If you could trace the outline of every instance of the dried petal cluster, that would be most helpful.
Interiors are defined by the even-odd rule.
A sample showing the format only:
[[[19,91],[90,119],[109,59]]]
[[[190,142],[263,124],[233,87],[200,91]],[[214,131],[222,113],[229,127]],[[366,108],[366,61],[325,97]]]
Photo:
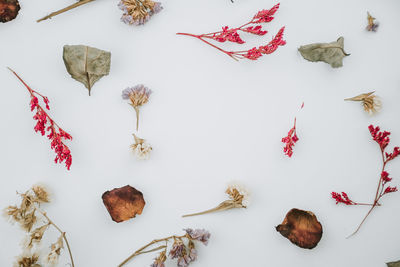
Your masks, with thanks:
[[[40,267],[39,260],[40,259],[52,266],[57,264],[60,255],[64,246],[64,240],[66,243],[70,254],[71,264],[74,267],[74,264],[71,252],[64,232],[50,220],[46,213],[39,208],[41,204],[50,202],[48,190],[44,187],[40,185],[35,185],[23,194],[19,194],[21,197],[21,201],[20,205],[9,206],[4,209],[4,214],[9,221],[19,224],[26,233],[26,238],[22,244],[23,248],[23,252],[16,260],[13,266],[20,267]],[[61,233],[56,242],[50,246],[50,251],[41,254],[41,244],[44,234],[52,226]]]
[[[229,195],[229,200],[226,200],[220,203],[217,207],[204,211],[185,215],[181,216],[183,217],[187,217],[201,215],[215,212],[238,208],[247,208],[247,207],[249,203],[249,196],[250,196],[249,192],[243,185],[233,184],[229,186],[228,187],[225,192]]]
[[[39,132],[43,137],[47,132],[47,137],[51,142],[51,149],[55,150],[56,156],[54,160],[56,164],[64,162],[68,170],[70,169],[72,162],[72,157],[69,147],[63,142],[66,140],[72,140],[72,136],[65,131],[49,116],[45,110],[39,103],[39,99],[40,97],[43,101],[47,110],[50,110],[48,97],[42,95],[29,87],[14,71],[10,69],[14,74],[23,84],[27,89],[29,93],[31,98],[30,105],[31,111],[35,111],[36,113],[32,119],[36,120],[36,124],[34,128],[35,132]]]
[[[371,115],[375,114],[376,113],[381,109],[382,105],[382,103],[380,99],[377,95],[374,95],[375,91],[372,91],[372,92],[361,94],[354,97],[345,99],[347,101],[358,101],[362,102],[363,107],[365,111]]]
[[[121,18],[121,21],[129,25],[142,25],[146,23],[154,14],[159,13],[163,9],[160,2],[156,2],[151,0],[121,0],[117,6],[124,12]]]
[[[280,4],[279,3],[270,9],[262,10],[258,12],[250,21],[236,28],[231,28],[227,26],[222,27],[222,31],[197,35],[188,33],[178,33],[176,34],[194,37],[215,48],[236,60],[243,59],[256,60],[264,55],[273,53],[278,47],[287,44],[283,39],[284,27],[282,27],[272,40],[268,44],[242,51],[227,51],[211,43],[206,40],[211,40],[219,42],[231,42],[239,44],[244,44],[245,42],[240,35],[240,33],[247,33],[259,36],[267,35],[267,31],[263,29],[261,23],[266,23],[271,21],[275,18],[273,16],[279,8]]]
[[[144,246],[140,249],[136,251],[126,259],[122,263],[117,266],[120,267],[124,265],[136,256],[153,251],[162,250],[150,266],[153,267],[165,267],[165,263],[168,257],[171,259],[176,259],[178,267],[187,267],[193,262],[197,260],[198,255],[195,242],[200,242],[207,246],[211,235],[207,230],[201,229],[194,229],[196,230],[190,229],[185,229],[185,234],[181,236],[175,235],[160,239],[156,239]],[[168,252],[168,241],[173,241],[172,245]],[[150,248],[160,243],[166,244],[150,249]]]
[[[276,230],[281,233],[281,235],[287,238],[294,244],[302,248],[311,249],[316,247],[322,237],[322,226],[315,215],[311,212],[297,209],[291,209],[287,214],[285,218],[282,223],[276,227]]]
[[[347,193],[343,192],[340,193],[334,192],[331,193],[332,198],[336,201],[336,204],[341,203],[347,205],[361,205],[372,206],[361,223],[353,234],[357,233],[360,228],[366,219],[375,207],[381,205],[379,202],[384,195],[394,192],[399,191],[395,185],[394,187],[387,185],[392,179],[389,174],[386,170],[387,163],[398,157],[400,154],[400,147],[395,146],[391,153],[385,151],[390,142],[389,136],[391,133],[387,131],[380,131],[380,127],[375,127],[371,124],[368,128],[372,138],[379,145],[382,157],[382,168],[376,193],[373,203],[369,204],[355,202],[348,197]]]
[[[285,144],[285,146],[283,150],[286,156],[291,157],[293,154],[293,148],[295,144],[299,139],[296,133],[296,119],[295,117],[294,125],[289,131],[287,136],[282,138],[281,142]]]
[[[377,20],[373,17],[372,16],[369,12],[367,12],[367,16],[368,24],[366,27],[366,30],[369,31],[376,32],[379,26],[379,23],[374,21]]]
[[[142,84],[140,84],[133,87],[129,87],[123,90],[122,93],[122,99],[127,100],[131,101],[130,102],[129,104],[133,107],[136,113],[136,117],[137,121],[136,126],[136,130],[138,130],[139,124],[139,108],[145,104],[149,101],[149,98],[152,93],[152,90]]]
[[[137,159],[141,160],[145,160],[149,159],[152,148],[150,144],[146,142],[147,141],[143,139],[138,137],[134,134],[133,134],[135,141],[135,143],[131,145],[131,147],[137,158]]]
[[[145,203],[142,193],[134,188],[128,185],[120,188],[116,188],[110,191],[106,191],[102,196],[103,202],[107,209],[113,221],[117,222],[117,223],[125,221],[135,217],[138,213],[140,215],[144,209]]]
[[[19,1],[17,0],[0,0],[0,22],[5,23],[10,21],[16,18],[20,9]]]

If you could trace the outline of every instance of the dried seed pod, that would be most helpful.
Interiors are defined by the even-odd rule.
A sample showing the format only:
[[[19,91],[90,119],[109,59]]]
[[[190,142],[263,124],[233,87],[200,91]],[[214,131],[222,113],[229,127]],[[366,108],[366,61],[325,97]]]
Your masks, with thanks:
[[[102,196],[103,202],[112,218],[116,223],[122,222],[135,217],[137,213],[140,215],[145,205],[145,202],[142,193],[131,186],[128,185],[123,187],[114,189],[110,191],[106,191]]]
[[[8,22],[16,18],[20,9],[20,6],[18,0],[0,0],[0,22],[4,23],[7,22]]]
[[[291,242],[298,246],[302,248],[306,248],[311,249],[315,247],[321,239],[322,235],[322,226],[313,213],[309,211],[305,211],[297,209],[291,209],[287,214],[284,220],[281,224],[276,227],[276,230],[281,233],[284,237],[288,238]]]

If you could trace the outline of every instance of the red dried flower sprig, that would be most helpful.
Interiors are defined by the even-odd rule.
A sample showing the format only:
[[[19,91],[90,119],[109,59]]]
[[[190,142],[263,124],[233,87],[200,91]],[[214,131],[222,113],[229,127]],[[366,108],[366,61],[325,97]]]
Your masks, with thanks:
[[[296,117],[294,121],[294,126],[290,129],[287,136],[283,138],[282,137],[282,142],[285,143],[285,146],[283,150],[285,154],[289,157],[291,157],[293,154],[293,148],[295,144],[299,139],[296,133]]]
[[[246,43],[241,37],[239,33],[243,32],[261,36],[265,35],[268,32],[262,28],[261,23],[266,23],[271,21],[275,18],[273,16],[279,8],[279,3],[275,5],[275,6],[268,10],[259,11],[250,21],[236,28],[229,28],[228,26],[222,27],[221,31],[197,35],[188,33],[176,33],[179,35],[185,35],[197,38],[202,41],[224,53],[236,60],[246,58],[252,60],[256,60],[265,54],[272,54],[278,47],[287,44],[283,39],[284,26],[282,27],[274,38],[267,45],[252,48],[252,49],[240,51],[227,51],[207,41],[206,39],[210,39],[219,42],[225,42],[227,41],[239,44]]]
[[[367,205],[372,207],[370,209],[356,230],[351,236],[357,233],[366,219],[372,211],[376,206],[382,206],[379,202],[384,195],[394,192],[398,191],[397,187],[393,187],[386,185],[393,179],[389,175],[389,173],[385,170],[387,163],[399,156],[400,152],[400,148],[395,146],[392,153],[384,152],[390,141],[389,134],[390,136],[390,132],[385,131],[381,132],[379,126],[375,127],[371,124],[368,128],[372,137],[374,141],[378,143],[381,151],[383,164],[376,193],[373,203],[371,204],[360,203],[352,201],[344,191],[341,194],[334,192],[331,193],[332,198],[336,200],[336,204],[341,203],[348,205]]]
[[[47,137],[51,142],[51,148],[55,151],[56,155],[55,159],[55,163],[60,163],[64,162],[68,170],[69,170],[72,163],[72,156],[70,150],[67,145],[64,144],[63,140],[72,140],[72,136],[63,130],[46,112],[39,103],[38,97],[42,98],[47,110],[50,110],[48,98],[37,92],[29,87],[20,77],[16,72],[9,68],[9,69],[23,84],[26,87],[30,94],[31,99],[30,103],[31,111],[37,110],[35,115],[34,115],[33,119],[37,121],[34,128],[35,132],[39,132],[43,137],[47,133]]]

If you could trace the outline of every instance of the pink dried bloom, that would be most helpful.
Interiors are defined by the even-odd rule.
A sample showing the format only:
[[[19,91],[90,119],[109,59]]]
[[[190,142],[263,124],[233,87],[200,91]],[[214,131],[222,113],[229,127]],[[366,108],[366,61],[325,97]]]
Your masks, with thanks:
[[[341,203],[345,204],[346,205],[356,205],[358,204],[349,199],[348,195],[344,192],[341,193],[341,194],[334,192],[331,193],[333,199],[337,200],[336,201],[336,204]]]
[[[189,228],[184,230],[186,231],[186,233],[190,236],[192,240],[196,240],[201,242],[205,245],[207,245],[209,241],[209,239],[211,235],[207,230],[203,229],[198,229],[194,230]]]
[[[296,117],[295,119],[294,126],[291,128],[286,137],[282,138],[282,142],[285,143],[285,146],[283,150],[285,154],[289,157],[291,157],[293,154],[293,148],[295,144],[299,139],[296,133]]]

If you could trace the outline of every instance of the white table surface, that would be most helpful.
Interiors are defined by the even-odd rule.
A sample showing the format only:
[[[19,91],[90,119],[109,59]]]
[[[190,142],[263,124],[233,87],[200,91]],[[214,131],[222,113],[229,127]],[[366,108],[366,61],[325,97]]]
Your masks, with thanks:
[[[187,227],[208,229],[212,234],[208,247],[199,246],[199,259],[192,267],[294,266],[315,267],[343,266],[384,267],[386,262],[400,259],[399,245],[400,193],[395,193],[382,200],[383,205],[373,212],[357,235],[350,239],[344,238],[354,230],[367,211],[366,207],[336,206],[330,195],[330,191],[347,191],[354,200],[372,202],[381,166],[379,147],[372,141],[367,128],[372,123],[392,132],[392,146],[400,144],[400,80],[399,76],[400,40],[400,1],[346,0],[327,1],[315,0],[282,0],[274,21],[265,26],[270,32],[264,37],[245,36],[249,44],[223,46],[234,49],[251,48],[256,44],[266,43],[285,24],[287,45],[255,62],[247,61],[236,62],[225,55],[193,38],[175,35],[176,32],[206,33],[218,30],[225,25],[235,26],[246,22],[259,10],[272,7],[276,2],[263,0],[207,0],[163,1],[164,10],[155,16],[143,27],[129,27],[119,21],[121,14],[116,1],[99,0],[48,21],[37,24],[36,19],[74,1],[21,0],[22,9],[16,21],[0,25],[1,153],[0,203],[2,207],[17,203],[16,189],[21,192],[38,182],[48,184],[53,194],[53,202],[43,208],[67,232],[77,267],[114,267],[132,252],[153,239],[180,232]],[[51,116],[75,138],[68,144],[74,157],[71,171],[53,163],[54,155],[47,140],[34,132],[28,92],[5,66],[13,67],[28,84],[50,98]],[[113,52],[111,72],[94,86],[91,98],[83,85],[69,77],[62,60],[62,49],[64,44],[84,44]],[[323,225],[324,233],[320,244],[313,250],[300,249],[276,232],[274,227],[282,221],[287,211],[294,207],[313,211]],[[111,220],[101,200],[102,192],[128,184],[143,192],[147,204],[142,215],[130,221],[118,224]],[[122,89],[142,82],[154,91],[149,103],[141,109],[140,137],[146,138],[155,148],[149,161],[137,161],[130,150],[135,124],[134,110],[120,97]],[[316,42],[332,42],[340,36],[345,37],[345,50],[352,55],[344,59],[344,68],[334,69],[324,63],[312,63],[303,59],[296,49],[301,45]],[[182,219],[181,214],[210,208],[225,199],[224,189],[232,179],[245,183],[252,193],[252,202],[248,209]],[[10,266],[21,250],[19,244],[24,235],[21,230],[2,219],[0,223],[0,266]],[[364,113],[359,103],[344,102],[344,98],[374,90],[383,99],[383,110],[372,118]],[[296,115],[299,140],[290,159],[283,154],[281,139],[291,127]],[[382,24],[376,33],[365,32],[367,10]],[[387,166],[395,186],[400,180],[400,159]],[[154,255],[142,255],[126,266],[149,266]],[[58,266],[67,266],[68,258],[65,252]],[[55,240],[58,234],[50,232],[48,242]],[[303,100],[306,107],[298,111]]]

